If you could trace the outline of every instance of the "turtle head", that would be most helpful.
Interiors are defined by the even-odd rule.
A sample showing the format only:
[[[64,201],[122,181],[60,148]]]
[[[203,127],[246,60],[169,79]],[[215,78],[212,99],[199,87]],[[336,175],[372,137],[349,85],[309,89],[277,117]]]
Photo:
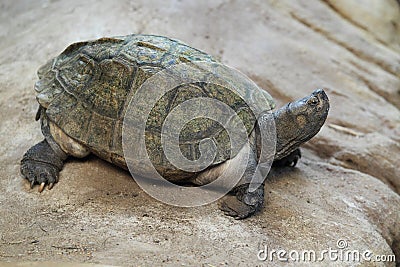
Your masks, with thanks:
[[[329,109],[329,100],[323,89],[317,89],[312,94],[294,102],[286,104],[285,106],[274,112],[274,116],[277,136],[276,152],[275,159],[280,159],[288,155],[303,143],[309,140],[319,132],[327,117]]]

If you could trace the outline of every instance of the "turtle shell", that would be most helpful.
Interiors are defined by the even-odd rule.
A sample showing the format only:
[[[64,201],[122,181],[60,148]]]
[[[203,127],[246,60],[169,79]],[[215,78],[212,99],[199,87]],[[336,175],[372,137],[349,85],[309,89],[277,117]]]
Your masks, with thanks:
[[[51,60],[38,70],[39,81],[35,85],[38,103],[46,109],[47,119],[54,123],[69,136],[86,146],[95,154],[119,166],[126,167],[122,143],[122,132],[124,117],[130,100],[143,83],[158,72],[180,63],[207,62],[211,64],[218,63],[213,57],[176,40],[161,36],[147,35],[129,35],[112,38],[102,38],[98,40],[74,43],[67,48],[57,57]],[[147,153],[155,169],[166,178],[179,180],[194,174],[182,171],[171,164],[161,150],[161,129],[167,115],[177,106],[189,99],[200,97],[212,98],[223,102],[233,109],[241,119],[249,135],[254,127],[256,120],[255,115],[239,95],[234,94],[222,86],[200,82],[194,82],[177,87],[163,95],[153,107],[146,123],[146,133],[145,137]],[[206,118],[199,118],[189,122],[182,129],[179,136],[181,153],[189,160],[196,160],[200,157],[199,142],[206,138],[212,139],[217,146],[217,153],[213,164],[218,164],[232,157],[229,135],[221,124]],[[266,91],[241,88],[247,94],[251,94],[253,99],[257,100],[260,93],[268,100],[270,108],[274,108],[274,102]],[[136,162],[138,173],[146,176],[146,170],[141,167],[141,162]]]

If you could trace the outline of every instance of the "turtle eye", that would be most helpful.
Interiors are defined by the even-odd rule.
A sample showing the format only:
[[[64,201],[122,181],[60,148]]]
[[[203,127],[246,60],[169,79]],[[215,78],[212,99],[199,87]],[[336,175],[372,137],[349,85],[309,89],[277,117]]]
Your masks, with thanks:
[[[308,102],[308,104],[312,106],[316,106],[319,102],[318,98],[314,96],[315,97],[310,98]]]

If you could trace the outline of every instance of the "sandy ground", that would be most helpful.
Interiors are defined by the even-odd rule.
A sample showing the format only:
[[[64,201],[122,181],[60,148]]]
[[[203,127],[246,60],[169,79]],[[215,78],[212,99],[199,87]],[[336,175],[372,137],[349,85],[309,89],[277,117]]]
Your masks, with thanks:
[[[127,266],[257,266],[288,266],[278,260],[263,262],[257,258],[257,253],[267,245],[271,249],[302,250],[336,248],[338,239],[345,239],[351,249],[370,250],[377,255],[400,255],[399,146],[399,74],[400,50],[394,25],[398,20],[398,6],[379,9],[387,20],[382,20],[360,8],[354,17],[338,9],[337,1],[234,1],[101,1],[1,1],[0,6],[0,143],[0,262],[0,266],[54,265],[75,266],[79,263]],[[219,57],[222,61],[243,71],[275,97],[278,105],[305,95],[319,85],[327,86],[332,108],[327,125],[315,139],[306,146],[303,159],[295,169],[276,170],[270,175],[266,187],[266,206],[259,214],[243,221],[237,221],[225,216],[218,210],[217,203],[191,209],[168,206],[153,199],[140,189],[128,173],[92,156],[82,160],[68,159],[55,188],[40,194],[19,175],[20,159],[28,148],[43,138],[38,123],[34,121],[37,105],[33,89],[37,69],[50,58],[56,56],[70,43],[105,36],[123,35],[132,33],[155,33],[177,38]],[[389,262],[367,262],[325,261],[323,266],[396,266],[393,260]],[[371,25],[377,25],[385,30],[374,30]],[[310,261],[298,265],[309,266]]]

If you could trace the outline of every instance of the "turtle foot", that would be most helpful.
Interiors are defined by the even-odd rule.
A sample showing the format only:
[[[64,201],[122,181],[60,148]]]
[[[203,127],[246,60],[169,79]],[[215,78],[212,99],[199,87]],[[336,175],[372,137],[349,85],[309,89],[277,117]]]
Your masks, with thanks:
[[[21,173],[30,183],[31,189],[36,184],[40,185],[38,189],[39,193],[43,191],[46,185],[49,190],[58,182],[59,172],[63,166],[63,162],[51,148],[45,140],[32,147],[26,152],[21,161],[21,167],[20,169]]]
[[[228,195],[223,198],[220,205],[220,209],[223,211],[225,215],[233,217],[236,219],[244,219],[252,215],[261,209],[263,205],[264,201],[264,186],[260,185],[255,191],[249,192],[248,185],[243,185],[233,190],[236,195]]]

